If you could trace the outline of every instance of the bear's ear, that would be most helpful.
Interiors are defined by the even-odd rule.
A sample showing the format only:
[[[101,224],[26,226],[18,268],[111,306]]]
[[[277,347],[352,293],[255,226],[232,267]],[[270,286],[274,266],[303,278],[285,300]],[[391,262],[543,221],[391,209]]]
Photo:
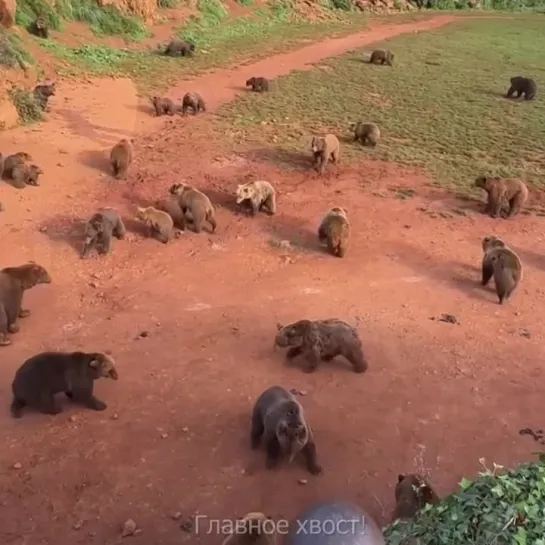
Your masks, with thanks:
[[[281,323],[279,322],[277,322],[276,327],[277,325],[277,330],[280,331],[283,327]]]
[[[405,475],[399,474],[398,477],[398,483],[400,483],[405,479]]]

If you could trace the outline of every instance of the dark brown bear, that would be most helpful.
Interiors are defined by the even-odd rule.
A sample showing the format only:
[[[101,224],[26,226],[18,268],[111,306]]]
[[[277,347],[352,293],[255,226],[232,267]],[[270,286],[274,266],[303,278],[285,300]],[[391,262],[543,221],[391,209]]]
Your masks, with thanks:
[[[29,32],[34,35],[43,39],[47,39],[49,35],[49,27],[46,18],[42,16],[39,16],[32,22],[29,28]]]
[[[416,474],[403,475],[399,474],[395,490],[396,507],[393,516],[393,520],[400,519],[409,519],[413,517],[428,504],[432,505],[438,503],[440,499],[431,486],[424,478]]]
[[[264,77],[250,77],[246,82],[246,87],[251,87],[253,92],[266,92],[276,90],[276,82],[273,80],[269,80]]]
[[[500,239],[493,236],[483,238],[482,245],[484,253],[482,263],[482,286],[485,287],[493,276],[500,305],[509,299],[512,294],[516,289],[523,277],[523,266],[521,261],[517,254],[511,249]]]
[[[164,115],[172,116],[178,111],[178,107],[177,107],[172,99],[165,97],[153,96],[151,100],[154,107],[155,111],[157,117]]]
[[[56,87],[56,83],[50,84],[40,84],[34,87],[34,97],[36,101],[39,106],[43,111],[47,111],[48,107],[48,101],[50,97],[55,95]]]
[[[183,98],[182,103],[182,115],[186,115],[188,110],[192,109],[194,116],[200,112],[206,112],[206,107],[203,98],[197,93],[186,93]]]
[[[507,98],[511,98],[515,92],[517,96],[514,98],[518,98],[523,95],[524,95],[525,100],[531,100],[536,97],[537,87],[536,82],[531,78],[518,76],[510,79],[511,86],[509,88],[507,92]]]
[[[45,414],[55,415],[62,412],[62,408],[55,395],[59,393],[64,393],[73,402],[97,411],[104,411],[108,406],[93,395],[94,381],[100,378],[109,378],[118,381],[118,375],[113,358],[107,354],[75,352],[71,353],[55,352],[45,352],[34,356],[24,362],[16,372],[12,385],[13,398],[11,406],[11,413],[14,418],[20,418],[22,414],[22,409],[27,406],[36,409]]]
[[[44,268],[35,263],[29,263],[21,266],[4,268],[0,270],[0,346],[6,346],[11,344],[10,334],[15,334],[19,331],[18,318],[27,318],[30,314],[30,310],[22,308],[22,304],[24,292],[40,284],[48,284],[52,281],[50,276]]]
[[[505,219],[511,218],[520,212],[521,208],[526,204],[529,196],[529,192],[527,186],[521,180],[494,178],[483,176],[477,177],[474,184],[476,188],[484,189],[487,193],[487,204],[486,211],[492,218],[496,218],[501,214],[504,207],[508,208]]]
[[[314,475],[321,473],[322,469],[317,462],[316,448],[311,430],[305,419],[303,408],[291,393],[281,386],[273,386],[262,393],[257,400],[253,408],[251,428],[251,448],[256,450],[262,439],[267,449],[267,469],[276,469],[281,457],[287,457],[290,463],[294,458],[300,451],[305,457],[308,471]]]
[[[182,40],[172,40],[166,47],[164,53],[166,56],[177,57],[192,57],[195,51],[195,45],[186,42]]]
[[[334,318],[330,319],[313,321],[309,320],[302,320],[284,326],[277,324],[278,331],[275,340],[275,346],[283,348],[290,347],[286,356],[289,361],[301,354],[307,361],[306,372],[310,373],[316,370],[320,361],[331,361],[337,356],[342,355],[352,364],[354,373],[362,373],[366,371],[368,364],[363,352],[361,341],[355,328],[340,320]]]
[[[377,64],[393,66],[394,54],[387,50],[374,50],[371,55],[369,62],[372,64]]]
[[[113,236],[121,240],[125,237],[126,231],[123,221],[117,212],[110,207],[94,214],[88,221],[85,226],[85,240],[81,255],[82,258],[87,257],[92,250],[98,245],[101,249],[101,254],[106,254],[110,252],[111,248],[111,238]]]
[[[332,207],[326,214],[319,226],[318,231],[318,237],[321,244],[327,245],[328,249],[332,255],[341,258],[345,256],[348,249],[350,238],[350,232],[351,230],[346,211],[340,207]]]
[[[111,149],[110,156],[110,161],[113,173],[115,178],[120,179],[125,177],[129,167],[132,162],[133,154],[132,145],[129,139],[123,138]]]

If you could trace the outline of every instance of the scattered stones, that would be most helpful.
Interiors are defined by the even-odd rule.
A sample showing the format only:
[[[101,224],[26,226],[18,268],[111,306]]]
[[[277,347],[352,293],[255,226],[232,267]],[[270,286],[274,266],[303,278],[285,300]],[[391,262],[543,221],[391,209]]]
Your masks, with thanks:
[[[161,436],[161,438],[165,439],[168,438],[168,433],[162,433]]]
[[[298,482],[299,485],[304,485],[308,484],[308,480],[306,479],[299,479]]]
[[[149,337],[149,332],[145,330],[139,333],[139,338],[145,338]]]
[[[194,518],[192,515],[189,519],[181,523],[180,527],[182,531],[188,533],[192,532],[194,523]]]
[[[21,467],[23,467],[21,463],[17,462],[13,464],[12,468],[16,470],[19,470],[23,468]]]
[[[121,536],[122,537],[134,536],[137,529],[136,523],[132,519],[128,519],[123,525]]]
[[[182,513],[180,512],[176,512],[172,514],[171,513],[170,518],[171,518],[176,521],[182,518]]]
[[[83,520],[79,520],[73,525],[73,529],[75,530],[79,530],[83,527],[84,523],[84,521]]]
[[[520,328],[518,332],[518,334],[522,337],[529,339],[531,338],[531,334],[529,330],[525,328]]]
[[[524,435],[528,435],[534,439],[534,441],[538,442],[540,444],[545,445],[545,434],[543,430],[541,429],[533,430],[530,428],[526,428],[519,430],[519,435],[523,436]]]
[[[113,413],[111,416],[112,421],[113,420],[117,420],[119,419],[119,415],[117,413]]]

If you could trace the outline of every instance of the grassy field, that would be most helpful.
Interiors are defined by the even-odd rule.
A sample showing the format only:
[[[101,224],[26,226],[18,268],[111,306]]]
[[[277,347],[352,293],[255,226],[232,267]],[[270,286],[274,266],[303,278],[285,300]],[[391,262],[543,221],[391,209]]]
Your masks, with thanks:
[[[305,41],[347,34],[364,29],[368,19],[360,14],[348,14],[338,20],[317,23],[284,20],[281,15],[271,17],[259,12],[251,16],[224,21],[215,25],[203,23],[195,23],[180,31],[180,35],[190,38],[197,46],[197,52],[193,59],[173,59],[159,55],[157,50],[135,51],[99,45],[88,45],[76,48],[69,48],[51,40],[36,40],[42,47],[62,61],[60,73],[64,75],[79,75],[82,71],[95,75],[116,75],[132,77],[143,91],[167,88],[185,76],[198,74],[210,69],[241,60],[255,60],[292,48]]]
[[[359,51],[330,61],[308,72],[300,72],[280,79],[278,93],[266,95],[249,94],[220,109],[217,127],[247,143],[268,144],[290,151],[297,149],[306,152],[308,134],[329,131],[349,139],[349,123],[359,120],[374,121],[381,127],[383,139],[374,150],[350,143],[342,143],[344,160],[352,162],[366,157],[424,167],[440,185],[467,188],[479,172],[532,180],[540,186],[545,186],[545,103],[539,96],[539,86],[545,77],[541,41],[545,16],[535,14],[519,16],[509,19],[481,19],[467,20],[436,31],[401,37],[376,45],[395,51],[395,67],[372,66],[367,63],[368,51]],[[509,101],[503,97],[513,75],[530,75],[538,82],[538,98],[534,101]]]

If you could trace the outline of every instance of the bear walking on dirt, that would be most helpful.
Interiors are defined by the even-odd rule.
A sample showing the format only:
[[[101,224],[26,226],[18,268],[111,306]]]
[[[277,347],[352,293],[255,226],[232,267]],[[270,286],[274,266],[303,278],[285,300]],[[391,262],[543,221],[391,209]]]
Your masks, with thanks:
[[[45,352],[36,355],[25,361],[17,371],[12,384],[13,400],[11,406],[11,413],[14,418],[20,418],[24,407],[29,406],[45,414],[54,415],[61,413],[62,409],[55,395],[63,392],[72,402],[77,403],[96,411],[104,411],[107,407],[106,403],[96,398],[93,394],[94,381],[100,378],[109,378],[113,380],[118,380],[118,375],[113,358],[107,354],[76,352],[71,353],[55,352]]]
[[[314,136],[311,142],[311,148],[313,155],[313,161],[315,169],[322,175],[329,160],[339,165],[340,159],[340,144],[338,138],[332,134],[326,134],[324,137]]]
[[[125,138],[114,145],[110,153],[110,161],[114,177],[117,179],[121,179],[125,177],[133,159],[133,151],[131,141]]]
[[[144,222],[149,228],[151,237],[165,244],[172,240],[174,221],[168,213],[150,206],[151,207],[137,209],[136,218]]]
[[[321,244],[326,244],[331,254],[341,258],[345,256],[347,251],[350,238],[350,226],[346,211],[340,207],[332,207],[326,214],[321,223],[318,230],[318,236]]]
[[[395,494],[396,506],[393,515],[393,520],[400,519],[411,519],[427,504],[437,504],[440,499],[428,481],[419,475],[415,474],[404,475],[400,474],[395,487]]]
[[[113,208],[106,208],[94,214],[87,222],[85,226],[85,239],[83,248],[81,254],[81,258],[86,258],[98,245],[102,254],[106,254],[110,252],[111,248],[111,238],[113,236],[120,240],[124,239],[126,234],[126,228],[119,214]]]
[[[291,393],[281,386],[273,386],[264,391],[258,398],[253,409],[251,427],[251,448],[256,450],[262,439],[267,449],[267,469],[276,469],[281,457],[287,457],[290,463],[300,451],[305,458],[308,471],[315,476],[323,471],[317,460],[316,448],[311,429],[306,421],[303,408]]]
[[[11,344],[10,334],[15,334],[19,332],[18,320],[30,316],[30,310],[22,308],[23,296],[26,291],[40,284],[48,284],[52,282],[50,275],[42,266],[32,262],[21,266],[13,267],[8,267],[0,270],[0,346],[7,346]]]
[[[186,184],[180,183],[175,183],[170,187],[169,192],[173,195],[177,196],[180,207],[184,215],[189,211],[193,219],[193,228],[196,233],[201,233],[203,224],[206,220],[211,226],[211,233],[214,233],[217,227],[215,215],[215,210],[210,200],[206,195],[195,188]]]
[[[245,207],[249,211],[250,215],[255,216],[260,209],[265,208],[269,215],[274,215],[276,211],[276,193],[274,187],[267,181],[261,180],[238,185],[236,191],[236,203]]]

